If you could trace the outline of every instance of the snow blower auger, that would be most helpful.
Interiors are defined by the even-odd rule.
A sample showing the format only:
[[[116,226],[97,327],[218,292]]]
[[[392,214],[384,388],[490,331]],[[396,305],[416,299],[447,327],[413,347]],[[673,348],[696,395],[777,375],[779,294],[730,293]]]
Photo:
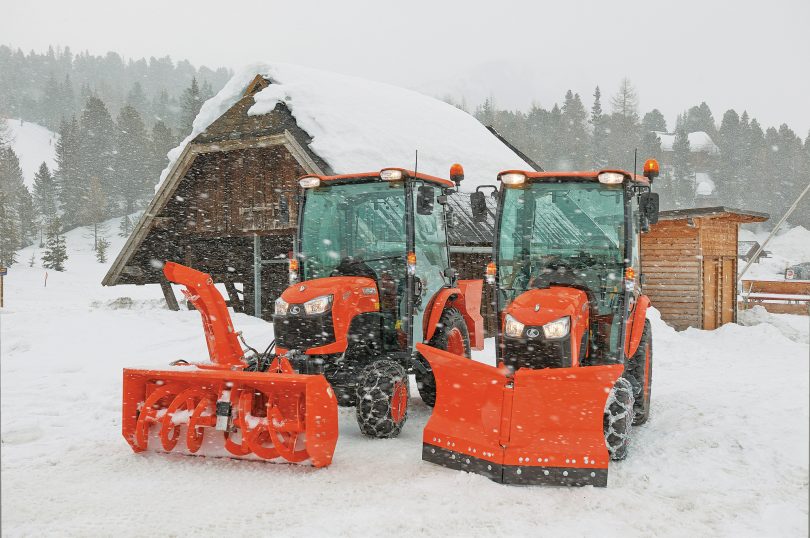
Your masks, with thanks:
[[[533,172],[511,171],[501,173],[494,256],[486,271],[487,282],[494,285],[499,324],[496,369],[423,344],[416,347],[430,364],[436,380],[437,401],[423,434],[423,460],[457,469],[479,473],[501,483],[607,486],[608,462],[626,458],[632,426],[644,423],[649,415],[652,362],[652,333],[645,314],[650,302],[634,279],[640,268],[638,234],[657,221],[658,200],[649,187],[658,170],[657,161],[646,162],[644,178],[624,171],[580,172]],[[479,190],[470,199],[475,220],[486,218],[486,201]]]
[[[295,374],[286,356],[275,355],[266,371],[256,372],[256,362],[264,359],[273,345],[263,354],[254,352],[247,358],[240,345],[225,303],[209,275],[168,261],[163,268],[168,281],[185,285],[184,294],[201,314],[211,363],[193,364],[182,360],[172,363],[173,369],[161,370],[125,369],[123,373],[123,435],[136,453],[152,448],[161,451],[267,460],[284,460],[296,463],[309,461],[315,468],[331,464],[338,435],[337,403],[332,389],[322,375]]]

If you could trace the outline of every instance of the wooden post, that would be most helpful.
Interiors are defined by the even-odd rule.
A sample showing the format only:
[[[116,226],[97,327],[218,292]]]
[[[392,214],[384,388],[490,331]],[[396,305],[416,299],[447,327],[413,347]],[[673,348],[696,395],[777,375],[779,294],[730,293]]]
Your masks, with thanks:
[[[161,288],[168,307],[171,311],[179,311],[179,305],[170,283],[164,277],[160,283]]]
[[[253,284],[254,316],[262,318],[262,305],[261,272],[261,239],[258,234],[254,234],[254,246],[253,251],[254,257],[253,262],[253,272],[254,280]]]
[[[7,273],[7,268],[3,266],[0,266],[0,308],[4,307],[4,278]]]

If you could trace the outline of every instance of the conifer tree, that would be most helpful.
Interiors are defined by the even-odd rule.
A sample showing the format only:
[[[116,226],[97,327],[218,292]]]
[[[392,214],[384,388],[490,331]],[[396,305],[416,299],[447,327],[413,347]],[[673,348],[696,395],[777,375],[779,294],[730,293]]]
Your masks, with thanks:
[[[35,211],[38,217],[38,222],[41,228],[46,227],[49,220],[56,216],[58,204],[55,180],[46,163],[43,161],[34,179],[33,192],[33,196]]]
[[[666,121],[662,113],[657,108],[645,114],[642,120],[642,127],[645,133],[650,131],[667,132]]]
[[[151,136],[150,163],[147,185],[150,189],[156,185],[163,170],[168,164],[168,159],[167,154],[175,145],[175,140],[171,130],[166,125],[163,121],[157,121],[153,127]]]
[[[56,147],[56,157],[57,167],[54,176],[59,204],[59,208],[64,217],[66,226],[74,226],[79,223],[79,215],[87,195],[87,184],[80,175],[80,164],[79,155],[80,151],[78,125],[77,119],[73,118],[69,121],[63,121],[60,126],[59,137]]]
[[[114,172],[113,168],[115,145],[115,126],[103,101],[97,97],[93,96],[88,99],[83,110],[79,125],[79,179],[86,182],[96,178],[108,202],[115,199]],[[88,220],[79,224],[88,224]]]
[[[65,270],[65,262],[68,258],[64,237],[61,234],[61,224],[60,219],[56,218],[51,221],[48,231],[45,251],[42,257],[43,267],[47,269],[52,269],[60,272]]]
[[[601,92],[599,86],[596,86],[594,94],[594,101],[591,109],[590,122],[592,129],[590,157],[592,167],[595,169],[605,168],[607,164],[607,135],[604,116],[601,105]]]
[[[130,106],[125,106],[121,110],[117,119],[116,151],[114,162],[114,176],[113,201],[116,205],[122,201],[125,214],[130,214],[142,199],[151,198],[153,193],[149,192],[150,174],[150,145],[145,127],[141,118],[136,109]]]
[[[119,237],[128,237],[131,231],[132,227],[132,222],[128,215],[124,215],[121,220],[119,226]]]
[[[689,137],[682,123],[676,128],[675,138],[673,142],[673,159],[674,205],[679,208],[691,207],[694,203],[695,188],[694,181],[694,176],[692,172],[690,160],[691,155]]]
[[[569,163],[570,169],[582,169],[589,160],[587,155],[590,147],[586,125],[587,113],[579,95],[568,90],[565,96],[562,112],[562,125],[561,142],[563,159]]]
[[[97,251],[100,232],[104,231],[103,223],[108,213],[107,210],[108,204],[106,196],[98,178],[91,178],[87,201],[84,207],[84,212],[82,221],[92,226],[93,248]]]
[[[181,100],[180,134],[184,137],[191,133],[193,121],[199,112],[202,105],[203,101],[199,86],[195,77],[193,77],[190,86],[183,93]]]
[[[103,237],[99,237],[96,248],[96,258],[99,263],[105,263],[107,260],[107,252],[110,245],[109,241]]]
[[[18,226],[15,212],[9,196],[3,189],[0,189],[0,265],[8,267],[17,262],[16,252],[20,245]]]

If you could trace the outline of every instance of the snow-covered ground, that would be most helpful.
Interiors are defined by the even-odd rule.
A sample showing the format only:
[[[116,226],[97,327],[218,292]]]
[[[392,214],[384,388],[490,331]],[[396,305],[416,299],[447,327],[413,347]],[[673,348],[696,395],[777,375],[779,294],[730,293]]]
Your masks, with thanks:
[[[791,227],[784,226],[765,247],[765,251],[770,252],[770,258],[761,258],[759,262],[751,265],[743,278],[747,279],[770,280],[784,280],[785,268],[803,262],[810,262],[810,231],[801,226]],[[739,241],[758,241],[761,245],[766,241],[770,232],[763,228],[756,231],[740,230]],[[739,269],[743,270],[745,263],[739,263]]]
[[[340,410],[341,431],[333,465],[322,470],[290,465],[132,452],[120,433],[121,369],[129,365],[165,366],[176,358],[199,360],[207,356],[198,313],[166,311],[157,286],[102,288],[99,283],[108,266],[96,263],[85,230],[74,230],[67,237],[70,256],[65,273],[49,272],[46,288],[43,268],[26,266],[32,249],[22,251],[6,280],[6,308],[0,311],[0,366],[2,374],[2,532],[4,536],[288,535],[292,536],[397,535],[464,536],[806,536],[808,531],[808,330],[790,317],[759,313],[752,326],[727,325],[715,331],[688,330],[677,334],[654,314],[655,356],[652,414],[649,423],[637,430],[628,460],[610,465],[609,488],[510,487],[420,461],[421,432],[430,412],[414,394],[408,423],[400,439],[370,441],[359,434],[351,410]],[[272,325],[238,313],[233,317],[249,342],[264,343],[272,337]],[[112,254],[124,241],[113,235]]]
[[[46,163],[52,172],[56,166],[55,156],[58,135],[45,127],[32,122],[11,119],[3,120],[6,124],[11,145],[20,160],[20,166],[23,172],[25,184],[30,190],[33,186],[34,178],[42,163]]]

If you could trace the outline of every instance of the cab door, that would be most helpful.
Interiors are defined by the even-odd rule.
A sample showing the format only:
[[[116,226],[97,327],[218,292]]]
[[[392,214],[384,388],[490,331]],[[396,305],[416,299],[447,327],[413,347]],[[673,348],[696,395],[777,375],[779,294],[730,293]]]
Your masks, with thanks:
[[[416,259],[413,329],[413,342],[422,342],[424,338],[423,323],[425,311],[431,299],[439,290],[448,284],[443,272],[449,267],[449,261],[444,214],[444,206],[437,202],[437,198],[442,192],[438,186],[419,181],[413,181],[413,189],[414,241],[414,251]]]

